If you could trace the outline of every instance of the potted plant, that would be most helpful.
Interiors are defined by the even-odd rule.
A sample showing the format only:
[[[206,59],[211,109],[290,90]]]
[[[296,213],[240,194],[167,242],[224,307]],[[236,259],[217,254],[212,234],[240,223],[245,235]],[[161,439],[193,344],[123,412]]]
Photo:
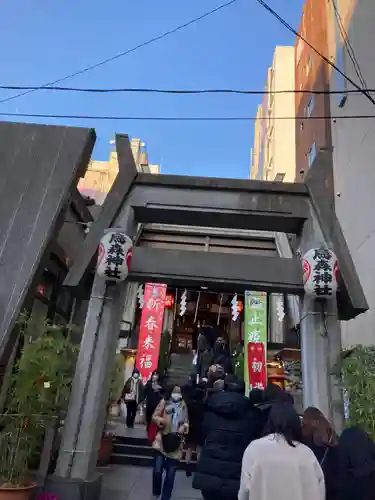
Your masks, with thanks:
[[[21,355],[16,364],[5,412],[2,416],[0,423],[2,428],[0,432],[0,500],[11,498],[15,500],[27,500],[35,486],[30,471],[33,466],[43,443],[45,427],[52,420],[56,420],[65,407],[69,398],[70,388],[75,365],[78,348],[70,342],[66,328],[53,326],[47,323],[40,326],[38,331],[32,331],[28,318],[22,315],[18,325],[24,338],[28,337],[24,344]]]
[[[368,346],[358,345],[350,349],[343,352],[340,360],[334,370],[344,394],[344,403],[346,406],[346,424],[351,426],[355,425],[361,427],[365,430],[375,439],[375,407],[373,403],[375,399],[375,346]]]
[[[119,402],[124,384],[124,362],[122,354],[117,354],[114,361],[112,369],[110,387],[107,409],[107,416],[104,429],[101,440],[98,459],[98,466],[106,466],[109,464],[112,453],[113,447],[114,434],[106,429],[108,422],[109,416],[113,416],[115,412],[114,408],[119,406]]]

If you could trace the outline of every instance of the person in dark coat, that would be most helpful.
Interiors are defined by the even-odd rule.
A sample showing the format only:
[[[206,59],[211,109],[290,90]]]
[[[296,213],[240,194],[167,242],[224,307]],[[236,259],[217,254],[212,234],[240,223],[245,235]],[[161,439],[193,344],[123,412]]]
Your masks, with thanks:
[[[139,404],[143,402],[144,396],[144,386],[141,379],[139,370],[135,368],[131,377],[126,381],[122,394],[121,398],[125,403],[127,408],[127,412],[126,423],[128,428],[133,428]]]
[[[157,370],[152,373],[151,379],[146,383],[144,391],[144,396],[146,404],[146,410],[145,415],[147,432],[152,420],[152,416],[156,408],[163,397],[163,388],[161,384],[161,379],[160,375]]]
[[[367,433],[358,427],[353,427],[343,430],[337,447],[339,467],[338,481],[339,485],[339,500],[373,500],[375,496],[375,444]]]
[[[204,500],[236,500],[240,484],[241,468],[242,459],[244,451],[251,441],[257,437],[258,424],[254,420],[254,416],[248,399],[244,396],[245,390],[245,384],[232,375],[225,377],[224,391],[213,393],[207,399],[204,406],[204,414],[202,424],[202,432],[205,438],[205,442],[201,451],[193,481],[193,488],[201,490]]]
[[[264,428],[262,410],[257,406],[263,402],[263,391],[260,389],[252,389],[249,393],[249,402],[251,410],[252,416],[252,422],[253,420],[255,438],[258,439],[262,437],[262,433]]]
[[[208,376],[207,375],[209,367],[213,364],[214,352],[213,348],[218,334],[217,330],[213,326],[205,325],[199,329],[198,333],[197,346],[197,356],[196,373],[200,381]]]
[[[212,349],[207,346],[206,346],[204,350],[198,353],[197,362],[196,368],[199,381],[200,381],[208,377],[208,371],[210,367],[213,363],[214,354]]]
[[[263,391],[260,389],[254,388],[256,389],[251,389],[249,393],[249,401],[252,406],[255,407],[263,402]]]
[[[213,364],[219,365],[223,367],[225,374],[233,374],[233,365],[229,348],[228,347],[224,338],[220,336],[216,340],[214,345],[213,358]]]
[[[338,491],[339,486],[338,481],[338,456],[337,447],[338,439],[334,429],[319,409],[312,407],[308,407],[305,411],[303,415],[302,425],[303,441],[314,453],[323,471],[325,480],[326,492],[326,500],[339,500]]]
[[[201,425],[203,414],[203,402],[205,394],[205,390],[197,384],[195,374],[191,374],[188,383],[183,389],[183,397],[187,405],[189,418],[189,432],[185,439],[185,459],[187,468],[186,473],[187,477],[191,477],[192,473],[191,461],[193,452],[197,452],[198,446],[202,444],[201,431]]]

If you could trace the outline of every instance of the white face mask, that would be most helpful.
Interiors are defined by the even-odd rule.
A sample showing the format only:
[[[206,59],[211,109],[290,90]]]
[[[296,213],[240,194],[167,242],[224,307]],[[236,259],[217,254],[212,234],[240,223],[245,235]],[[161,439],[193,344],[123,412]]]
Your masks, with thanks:
[[[134,373],[136,374],[133,374],[133,377],[136,381],[139,377],[139,374],[138,373]]]
[[[182,399],[182,395],[179,393],[172,393],[171,397],[172,401],[177,402],[181,400]]]
[[[152,378],[152,380],[153,382],[157,382],[158,380],[158,376],[157,375],[153,375]]]

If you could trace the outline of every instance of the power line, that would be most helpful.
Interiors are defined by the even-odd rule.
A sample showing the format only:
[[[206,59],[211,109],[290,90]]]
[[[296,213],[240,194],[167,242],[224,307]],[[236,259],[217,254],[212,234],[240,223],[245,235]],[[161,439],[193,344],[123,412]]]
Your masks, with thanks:
[[[115,60],[123,57],[138,50],[177,32],[196,23],[217,12],[235,3],[238,0],[231,0],[185,23],[163,33],[137,45],[132,48],[110,57],[92,65],[90,65],[82,69],[50,82],[44,84],[38,87],[24,91],[4,99],[0,101],[1,104],[20,97],[26,95],[67,80],[74,77],[81,75]]]
[[[183,117],[173,116],[169,117],[165,116],[128,116],[82,115],[67,115],[23,113],[12,113],[0,112],[0,116],[24,118],[41,118],[87,120],[126,121],[248,121],[265,120],[268,118],[261,118],[254,116],[245,116],[241,117],[237,116],[217,117]],[[375,115],[353,115],[331,116],[311,116],[307,117],[303,116],[280,116],[272,117],[272,120],[299,120],[303,121],[314,120],[368,119],[374,119]]]
[[[356,83],[348,76],[342,71],[331,61],[325,56],[309,42],[298,32],[290,25],[275,11],[263,0],[256,0],[259,4],[269,12],[282,24],[291,32],[300,39],[307,45],[328,64],[340,74],[355,88],[359,91],[371,101],[371,103],[375,105],[375,99]]]
[[[28,86],[12,86],[0,85],[0,89],[11,90],[29,90],[34,91],[38,90],[68,92],[99,93],[150,93],[173,94],[179,95],[184,94],[212,94],[214,93],[250,95],[279,94],[315,94],[319,95],[332,94],[342,94],[342,91],[338,90],[315,90],[302,89],[270,90],[252,90],[230,89],[193,89],[189,90],[179,89],[164,89],[142,88],[93,88],[71,87],[49,86],[50,87]],[[346,92],[356,94],[362,93],[362,91],[354,89],[348,89]],[[368,92],[375,92],[375,89],[369,89]]]

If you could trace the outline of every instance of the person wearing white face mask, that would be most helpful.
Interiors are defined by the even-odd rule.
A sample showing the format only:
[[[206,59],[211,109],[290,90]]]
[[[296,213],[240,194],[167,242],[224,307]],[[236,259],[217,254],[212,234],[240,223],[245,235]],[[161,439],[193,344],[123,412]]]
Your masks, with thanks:
[[[170,500],[172,493],[178,464],[182,457],[183,436],[187,434],[189,430],[189,423],[187,406],[182,396],[181,387],[176,385],[170,388],[165,397],[159,403],[153,415],[152,420],[158,429],[153,443],[153,447],[156,452],[153,471],[153,487],[152,498],[159,498],[161,495],[161,500]],[[165,477],[163,483],[163,472],[165,469]]]
[[[138,370],[134,369],[132,376],[127,381],[125,384],[122,396],[122,398],[126,405],[127,409],[126,424],[128,428],[133,428],[137,412],[138,405],[143,401],[144,397],[144,387]]]

